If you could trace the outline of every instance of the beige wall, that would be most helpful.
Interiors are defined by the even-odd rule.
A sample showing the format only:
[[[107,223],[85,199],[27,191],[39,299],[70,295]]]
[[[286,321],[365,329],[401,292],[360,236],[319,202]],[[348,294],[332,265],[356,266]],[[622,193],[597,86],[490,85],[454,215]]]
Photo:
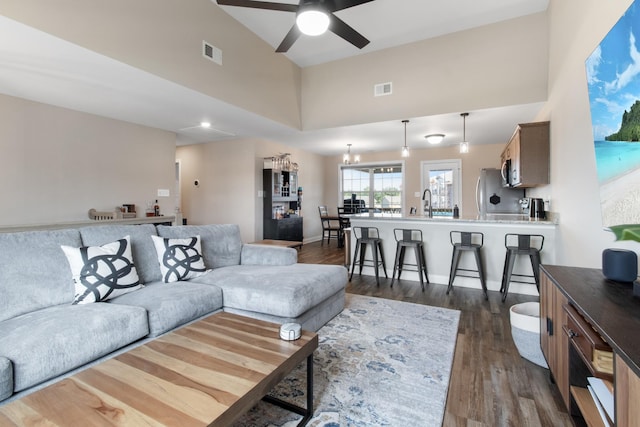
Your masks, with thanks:
[[[173,167],[175,156],[175,133],[168,132],[7,96],[0,94],[0,198],[3,202],[3,211],[0,217],[0,225],[15,225],[88,220],[88,209],[111,210],[125,203],[136,204],[141,217],[148,202],[158,199],[162,213],[172,215],[174,211],[174,198],[157,198],[157,189],[174,189]]]
[[[431,115],[545,101],[547,96],[548,35],[546,14],[541,13],[432,39],[306,68],[302,70],[303,119],[304,129],[315,129]],[[393,82],[393,92],[391,96],[373,97],[373,84]]]
[[[263,228],[262,219],[263,198],[258,197],[258,191],[262,189],[262,180],[263,158],[289,152],[293,161],[299,164],[299,185],[304,187],[302,209],[305,241],[312,240],[321,235],[321,227],[316,208],[321,202],[325,190],[323,186],[325,173],[322,156],[263,140],[241,140],[230,142],[219,142],[178,147],[175,158],[181,163],[182,174],[181,187],[183,216],[187,218],[189,224],[230,223],[239,224],[244,242],[249,242],[262,239]],[[197,188],[193,183],[196,179],[201,183]]]
[[[439,160],[462,159],[462,196],[461,215],[475,215],[477,211],[475,201],[476,182],[481,168],[496,168],[500,165],[499,156],[504,147],[504,143],[472,146],[469,154],[461,155],[457,146],[452,146],[432,148],[412,149],[410,158],[402,158],[399,150],[391,152],[364,153],[360,155],[360,163],[399,162],[404,161],[405,183],[405,209],[414,206],[420,211],[422,200],[413,195],[417,192],[422,193],[421,178],[421,162]],[[339,192],[339,167],[342,161],[341,156],[325,157],[325,185],[326,191],[323,203],[334,209],[343,204]]]
[[[585,61],[632,2],[631,0],[615,0],[604,2],[596,0],[552,0],[549,9],[550,34],[549,95],[545,117],[551,120],[551,154],[552,210],[560,212],[560,222],[557,255],[559,264],[601,268],[601,251],[608,247],[624,247],[639,251],[636,243],[613,243],[613,234],[603,230],[601,214],[585,68]]]
[[[295,128],[300,128],[300,69],[283,55],[274,54],[274,49],[225,13],[212,0],[188,0],[189,6],[185,8],[185,0],[111,0],[103,2],[68,0],[22,0],[0,2],[0,14],[158,76]],[[203,39],[223,50],[223,67],[202,57],[202,43]]]

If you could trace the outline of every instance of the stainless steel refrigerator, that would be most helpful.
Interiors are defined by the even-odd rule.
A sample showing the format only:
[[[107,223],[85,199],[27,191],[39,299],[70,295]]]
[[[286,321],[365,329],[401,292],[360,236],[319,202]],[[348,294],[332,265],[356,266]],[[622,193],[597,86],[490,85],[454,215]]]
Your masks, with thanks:
[[[503,187],[501,173],[500,169],[493,169],[487,168],[481,170],[477,183],[476,190],[476,203],[479,214],[482,216],[489,214],[523,214],[523,206],[519,201],[525,198],[525,190]]]

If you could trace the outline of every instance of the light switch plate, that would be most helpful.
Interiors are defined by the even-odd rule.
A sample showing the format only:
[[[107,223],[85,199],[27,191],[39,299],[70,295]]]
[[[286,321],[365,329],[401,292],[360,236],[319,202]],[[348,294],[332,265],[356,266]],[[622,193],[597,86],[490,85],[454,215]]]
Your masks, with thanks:
[[[420,192],[414,192],[414,197],[419,197],[417,198],[421,197],[421,196]]]
[[[168,189],[158,189],[157,192],[157,196],[160,197],[170,197],[170,190]]]

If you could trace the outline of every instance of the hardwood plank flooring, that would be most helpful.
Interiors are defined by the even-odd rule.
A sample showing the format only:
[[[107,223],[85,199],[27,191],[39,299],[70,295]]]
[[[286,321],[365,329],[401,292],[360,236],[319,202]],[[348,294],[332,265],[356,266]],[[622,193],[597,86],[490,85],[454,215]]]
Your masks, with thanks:
[[[391,279],[381,278],[379,288],[372,276],[360,276],[356,273],[346,289],[350,293],[398,300],[461,310],[461,316],[443,427],[519,426],[572,426],[571,422],[556,386],[550,380],[549,371],[530,362],[520,356],[511,338],[509,307],[520,302],[538,301],[538,297],[514,294],[509,294],[505,303],[501,303],[501,293],[489,290],[489,301],[485,301],[480,289],[456,287],[450,295],[446,295],[446,284],[427,284],[425,292],[421,292],[419,282],[405,280],[397,281],[390,287]],[[305,244],[298,253],[299,263],[337,264],[344,264],[344,253],[333,240],[330,244],[317,242]]]

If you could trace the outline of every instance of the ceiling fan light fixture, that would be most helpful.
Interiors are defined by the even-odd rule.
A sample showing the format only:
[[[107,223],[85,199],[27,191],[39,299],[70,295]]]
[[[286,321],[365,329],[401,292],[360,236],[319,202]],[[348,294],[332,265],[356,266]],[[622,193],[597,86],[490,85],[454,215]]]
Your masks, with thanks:
[[[425,138],[429,144],[438,144],[442,142],[445,136],[444,134],[428,134],[430,135],[425,135]]]
[[[314,8],[306,8],[306,9],[297,14],[296,21],[298,28],[303,34],[311,36],[317,36],[325,33],[329,27],[330,21],[329,15],[325,11]]]

